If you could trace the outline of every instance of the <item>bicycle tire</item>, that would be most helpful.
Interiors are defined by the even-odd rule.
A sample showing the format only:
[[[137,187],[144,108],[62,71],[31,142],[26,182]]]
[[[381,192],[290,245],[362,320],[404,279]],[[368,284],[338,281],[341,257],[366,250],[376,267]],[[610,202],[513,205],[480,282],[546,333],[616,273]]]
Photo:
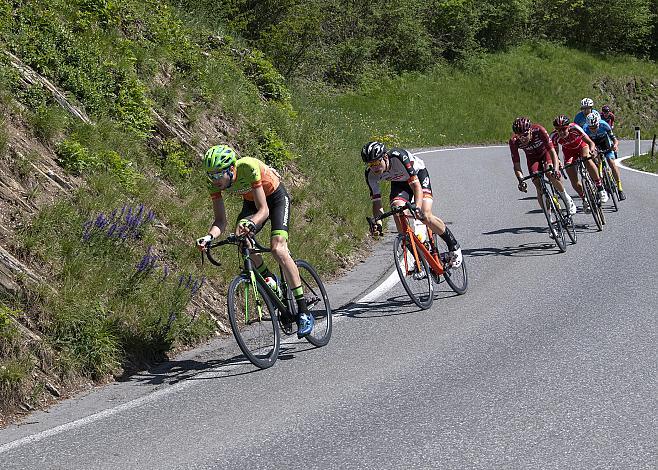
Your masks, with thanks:
[[[405,290],[413,302],[421,309],[427,309],[432,305],[434,298],[434,282],[427,261],[419,251],[418,254],[421,264],[422,269],[420,271],[415,265],[415,261],[407,234],[399,234],[394,241],[394,259],[397,271],[401,282]],[[413,265],[412,270],[407,273],[407,266]],[[409,282],[413,282],[413,286],[419,289],[412,288]],[[418,279],[413,279],[415,275]]]
[[[547,221],[548,227],[553,239],[561,252],[566,252],[566,241],[564,236],[564,232],[562,228],[560,216],[555,205],[550,193],[543,193],[543,201],[542,210]],[[555,215],[555,221],[551,221],[551,216],[549,212],[549,208]]]
[[[577,236],[574,223],[573,216],[569,213],[568,206],[565,199],[559,193],[555,192],[553,197],[558,197],[560,201],[562,201],[563,206],[559,207],[559,214],[561,215],[561,219],[562,225],[573,245],[577,243]]]
[[[603,229],[603,225],[599,215],[599,212],[597,208],[597,197],[595,193],[594,187],[589,177],[587,176],[582,178],[583,182],[583,191],[590,209],[590,211],[594,219],[598,231],[601,231]]]
[[[439,257],[444,267],[443,277],[452,290],[457,294],[460,295],[464,294],[467,290],[468,286],[468,275],[466,265],[466,260],[464,256],[462,258],[462,265],[458,268],[452,268],[449,264],[450,253],[444,241],[436,234],[433,234],[435,249],[439,252]]]
[[[313,315],[315,322],[313,329],[310,334],[305,337],[308,342],[317,347],[325,346],[329,342],[332,332],[332,313],[328,297],[323,282],[312,265],[304,260],[296,260],[295,262],[298,267],[299,273],[307,302],[309,312]]]
[[[612,202],[613,208],[616,213],[618,210],[618,197],[616,180],[613,175],[610,167],[606,164],[604,172],[604,184],[605,188],[609,195]]]
[[[255,300],[252,282],[250,278],[245,275],[240,275],[233,279],[228,289],[228,315],[231,327],[235,338],[241,351],[250,362],[261,369],[270,368],[277,360],[280,348],[280,332],[276,310],[263,288],[257,284],[259,295]],[[260,305],[264,310],[259,316],[256,312],[250,312],[250,306]]]

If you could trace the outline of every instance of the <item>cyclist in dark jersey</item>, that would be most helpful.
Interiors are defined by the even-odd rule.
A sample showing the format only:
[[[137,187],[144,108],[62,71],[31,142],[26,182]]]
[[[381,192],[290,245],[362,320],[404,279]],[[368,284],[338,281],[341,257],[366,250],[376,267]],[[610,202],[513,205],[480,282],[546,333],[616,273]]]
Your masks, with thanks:
[[[602,111],[600,114],[602,119],[614,130],[615,124],[615,115],[611,110],[609,105],[605,105],[602,107]]]
[[[225,231],[227,225],[225,208],[222,192],[238,194],[243,197],[243,207],[239,215],[235,231],[236,235],[254,234],[261,230],[265,222],[271,219],[271,253],[283,271],[287,282],[292,288],[298,307],[298,337],[306,336],[313,330],[314,318],[309,314],[298,269],[288,250],[288,225],[290,213],[290,198],[276,171],[257,159],[248,157],[238,159],[235,151],[227,145],[218,145],[209,149],[203,159],[203,164],[208,176],[210,193],[213,204],[214,221],[206,236],[197,239],[197,245],[201,251],[215,238]],[[252,255],[257,269],[266,280],[275,277],[266,266],[261,255]]]
[[[439,235],[446,243],[451,254],[452,266],[456,268],[462,265],[462,254],[459,244],[450,230],[443,221],[432,213],[433,198],[430,177],[423,161],[406,150],[399,148],[387,149],[382,142],[373,141],[364,145],[361,154],[363,162],[367,164],[365,172],[365,178],[369,188],[372,200],[372,210],[375,217],[383,213],[383,207],[381,201],[380,181],[384,180],[391,181],[390,206],[395,207],[403,206],[407,202],[415,202],[417,209],[416,216],[435,233]],[[396,215],[395,221],[398,231],[401,231],[400,221]],[[382,231],[381,220],[377,225],[377,230]]]
[[[561,181],[559,172],[560,164],[557,154],[546,130],[540,124],[534,124],[526,117],[518,117],[513,123],[512,128],[514,133],[508,141],[510,149],[515,173],[518,180],[518,189],[523,192],[527,192],[527,184],[522,180],[524,176],[520,164],[519,148],[525,151],[526,158],[529,173],[534,173],[549,166],[553,166],[553,172],[547,173],[548,178],[567,204],[570,214],[576,214],[576,206],[572,199],[565,191]],[[537,178],[533,178],[533,182],[536,188],[538,204],[543,208],[543,199],[541,195],[541,185]]]

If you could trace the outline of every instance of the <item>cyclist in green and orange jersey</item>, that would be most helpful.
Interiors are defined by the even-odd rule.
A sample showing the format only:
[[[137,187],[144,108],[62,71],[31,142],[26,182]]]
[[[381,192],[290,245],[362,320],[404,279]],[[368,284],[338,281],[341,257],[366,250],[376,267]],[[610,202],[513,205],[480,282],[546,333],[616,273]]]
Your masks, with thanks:
[[[257,234],[269,218],[271,222],[271,253],[282,269],[287,282],[292,288],[298,307],[298,337],[306,336],[313,330],[314,317],[309,314],[298,269],[288,250],[288,226],[290,214],[290,198],[276,171],[257,159],[249,157],[237,158],[236,151],[227,145],[218,145],[208,149],[202,161],[209,180],[209,189],[213,205],[214,221],[206,236],[197,239],[197,245],[200,250],[226,230],[226,212],[222,194],[225,192],[238,194],[243,197],[243,205],[235,230],[236,236]],[[275,277],[266,266],[261,255],[255,254],[252,257],[257,265],[256,268],[266,280]]]

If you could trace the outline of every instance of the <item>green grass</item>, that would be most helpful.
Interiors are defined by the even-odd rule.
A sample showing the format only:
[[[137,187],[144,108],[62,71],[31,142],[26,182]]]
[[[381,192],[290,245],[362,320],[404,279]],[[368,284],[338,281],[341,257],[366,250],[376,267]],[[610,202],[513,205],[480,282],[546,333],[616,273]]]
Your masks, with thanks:
[[[482,57],[465,69],[438,67],[428,76],[412,74],[380,83],[377,87],[366,91],[312,99],[312,105],[323,110],[328,122],[351,140],[359,136],[362,143],[372,134],[394,134],[403,146],[433,146],[507,141],[511,133],[511,123],[516,116],[525,115],[551,130],[553,117],[562,112],[572,117],[577,113],[581,99],[586,96],[593,98],[597,108],[608,102],[620,120],[615,131],[622,137],[631,138],[633,126],[640,125],[644,132],[654,133],[658,128],[658,111],[655,105],[658,100],[658,65],[626,57],[599,58],[567,48],[539,42],[518,47],[507,53]]]
[[[654,154],[654,158],[648,153],[636,157],[632,157],[623,161],[624,164],[632,168],[647,172],[658,173],[658,155]]]

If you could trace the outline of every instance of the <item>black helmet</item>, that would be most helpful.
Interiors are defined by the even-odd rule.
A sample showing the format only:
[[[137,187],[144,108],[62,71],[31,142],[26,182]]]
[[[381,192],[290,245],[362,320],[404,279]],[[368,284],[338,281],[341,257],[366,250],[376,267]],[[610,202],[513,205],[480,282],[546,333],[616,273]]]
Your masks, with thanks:
[[[376,160],[381,159],[386,152],[387,149],[383,143],[376,141],[371,141],[364,145],[361,152],[361,156],[364,163],[367,163]]]

